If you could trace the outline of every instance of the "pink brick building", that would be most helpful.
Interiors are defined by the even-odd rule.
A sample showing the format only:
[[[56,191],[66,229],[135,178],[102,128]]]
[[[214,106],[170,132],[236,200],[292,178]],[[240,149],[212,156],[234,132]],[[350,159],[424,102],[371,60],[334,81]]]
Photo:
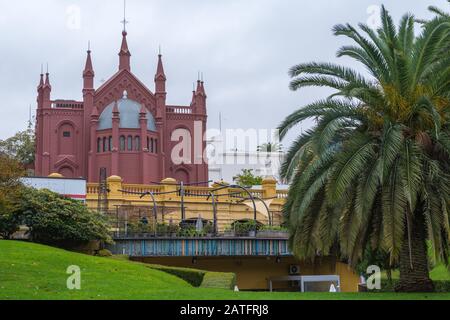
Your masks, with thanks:
[[[98,88],[94,88],[94,70],[91,57],[91,51],[87,50],[87,57],[83,75],[83,101],[51,100],[51,89],[49,74],[41,74],[38,88],[36,126],[36,150],[35,171],[37,176],[47,176],[52,173],[59,173],[68,178],[85,178],[90,182],[98,182],[100,168],[106,168],[108,176],[117,175],[123,178],[124,182],[146,184],[169,177],[188,183],[208,180],[208,167],[204,160],[199,162],[201,155],[194,152],[187,157],[192,159],[179,164],[171,160],[172,148],[180,142],[171,140],[172,133],[179,128],[190,134],[192,146],[201,144],[202,151],[207,145],[202,137],[198,138],[198,129],[204,135],[207,120],[206,97],[203,81],[198,81],[191,103],[187,106],[173,106],[166,103],[166,78],[161,54],[158,58],[158,65],[154,79],[155,85],[154,93],[142,83],[131,71],[130,60],[131,56],[127,43],[127,32],[123,30],[118,70],[113,76]],[[196,129],[197,136],[193,136]]]

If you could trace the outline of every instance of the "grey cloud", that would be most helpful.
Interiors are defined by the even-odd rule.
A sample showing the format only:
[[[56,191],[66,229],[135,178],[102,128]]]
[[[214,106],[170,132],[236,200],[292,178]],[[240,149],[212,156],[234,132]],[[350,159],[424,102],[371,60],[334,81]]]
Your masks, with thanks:
[[[202,0],[176,0],[160,1],[128,0],[128,37],[132,58],[132,71],[152,90],[158,46],[162,45],[168,82],[168,102],[172,104],[189,104],[193,84],[200,69],[205,75],[209,112],[209,127],[218,127],[219,111],[224,115],[224,126],[235,128],[275,128],[284,117],[295,109],[326,94],[325,90],[307,89],[293,93],[288,89],[289,79],[287,72],[292,65],[308,61],[331,61],[345,63],[349,61],[335,58],[335,51],[345,42],[331,34],[332,25],[343,22],[358,23],[369,19],[368,6],[382,4],[377,0],[305,1],[283,0],[224,0],[220,1]],[[117,70],[122,14],[122,1],[88,0],[73,1],[49,0],[20,0],[12,1],[0,0],[1,57],[0,98],[2,102],[0,122],[0,139],[5,138],[24,128],[28,119],[28,106],[35,108],[36,91],[41,63],[49,62],[53,88],[52,98],[81,99],[81,73],[84,65],[87,42],[91,41],[97,87]],[[446,7],[446,0],[384,1],[397,20],[408,10],[420,17],[428,17],[427,6],[431,4]],[[70,20],[71,14],[70,8],[80,9],[80,28],[73,28],[77,21]]]

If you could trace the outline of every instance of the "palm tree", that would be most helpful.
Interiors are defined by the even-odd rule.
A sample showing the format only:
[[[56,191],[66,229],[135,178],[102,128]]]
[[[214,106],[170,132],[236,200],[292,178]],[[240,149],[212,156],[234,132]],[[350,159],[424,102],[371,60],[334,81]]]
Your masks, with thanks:
[[[309,63],[297,65],[290,70],[292,90],[310,86],[332,88],[335,92],[328,98],[303,107],[288,116],[280,126],[281,139],[296,125],[309,118],[317,120],[315,126],[298,137],[289,150],[280,174],[292,184],[284,211],[291,232],[290,243],[293,252],[302,259],[314,258],[317,254],[328,255],[335,249],[352,265],[357,265],[368,245],[387,252],[392,265],[398,262],[400,266],[400,278],[397,291],[432,291],[433,284],[429,277],[427,243],[431,245],[437,258],[448,263],[450,229],[449,225],[450,167],[450,58],[448,51],[450,44],[450,17],[442,14],[423,24],[419,36],[415,35],[416,20],[411,14],[405,14],[397,28],[384,6],[381,13],[382,25],[377,31],[359,23],[359,30],[348,24],[334,26],[334,35],[349,37],[355,44],[342,47],[338,52],[338,57],[348,57],[363,65],[368,71],[367,77],[348,67],[327,63]]]

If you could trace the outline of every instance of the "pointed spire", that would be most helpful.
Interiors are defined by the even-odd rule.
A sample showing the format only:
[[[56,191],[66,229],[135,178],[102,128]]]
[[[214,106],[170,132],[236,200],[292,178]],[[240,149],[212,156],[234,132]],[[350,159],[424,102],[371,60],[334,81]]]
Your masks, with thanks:
[[[92,62],[90,46],[90,44],[87,51],[87,56],[83,76],[89,76],[94,75],[94,72]]]
[[[129,51],[127,41],[127,32],[124,30],[122,33],[122,37],[121,52],[127,53],[130,54]]]
[[[164,69],[162,58],[162,54],[160,52],[158,55],[158,60],[157,71],[155,77],[155,81],[158,80],[163,80],[163,81],[167,80]]]
[[[122,33],[122,41],[121,48],[119,54],[120,59],[119,62],[119,70],[121,70],[125,69],[129,71],[130,71],[130,60],[131,54],[128,48],[127,39],[127,32],[124,30]]]
[[[204,82],[202,80],[201,85],[202,94],[205,96],[206,96],[206,91],[204,86]]]
[[[205,97],[206,95],[206,93],[204,85],[204,76],[202,71],[201,76],[201,84],[200,82],[201,86],[201,92]]]
[[[49,75],[48,64],[47,65],[47,70],[45,76],[45,80],[44,87],[47,87],[51,89],[50,79]]]
[[[159,53],[158,56],[158,60],[157,71],[155,77],[155,93],[165,93],[166,89],[166,82],[167,78],[165,74],[161,53]]]
[[[44,79],[43,66],[41,63],[40,83],[39,81],[38,90],[40,90],[44,85]]]
[[[194,93],[193,100],[192,104],[194,112],[198,114],[205,114],[206,106],[206,96],[203,79],[203,74],[199,72],[198,76],[197,85],[196,91]]]

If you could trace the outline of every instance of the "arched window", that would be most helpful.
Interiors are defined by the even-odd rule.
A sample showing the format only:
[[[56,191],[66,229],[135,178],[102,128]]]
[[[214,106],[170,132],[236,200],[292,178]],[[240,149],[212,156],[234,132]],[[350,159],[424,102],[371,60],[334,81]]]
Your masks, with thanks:
[[[105,136],[103,139],[103,152],[107,152],[107,140]]]
[[[125,151],[126,147],[125,145],[126,141],[125,136],[120,136],[120,149],[121,151]]]
[[[113,143],[112,136],[110,136],[109,139],[108,147],[109,151],[112,151],[113,147]]]
[[[137,136],[135,138],[135,143],[134,145],[135,151],[140,151],[141,147],[140,138],[141,137]]]
[[[97,153],[100,153],[101,151],[101,138],[98,138],[97,141]]]
[[[128,151],[132,151],[133,149],[133,138],[132,136],[128,136],[127,141],[127,149]]]

